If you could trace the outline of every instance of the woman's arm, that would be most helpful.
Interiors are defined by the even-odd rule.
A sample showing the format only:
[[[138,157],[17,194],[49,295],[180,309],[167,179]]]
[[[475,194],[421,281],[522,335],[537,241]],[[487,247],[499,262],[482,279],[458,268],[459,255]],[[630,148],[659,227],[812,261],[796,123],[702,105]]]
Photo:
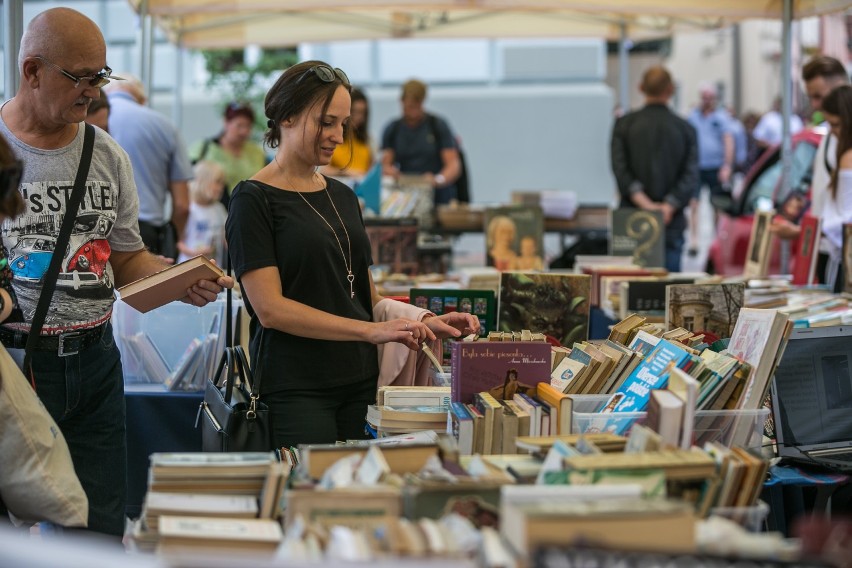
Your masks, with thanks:
[[[402,343],[417,351],[423,341],[436,339],[434,333],[423,323],[414,320],[398,319],[379,323],[362,321],[346,318],[316,309],[283,296],[281,282],[278,270],[274,267],[266,267],[245,272],[241,278],[242,287],[249,299],[262,326],[302,337],[325,340],[344,341],[365,341],[376,344],[395,342]],[[373,299],[380,298],[373,287]]]

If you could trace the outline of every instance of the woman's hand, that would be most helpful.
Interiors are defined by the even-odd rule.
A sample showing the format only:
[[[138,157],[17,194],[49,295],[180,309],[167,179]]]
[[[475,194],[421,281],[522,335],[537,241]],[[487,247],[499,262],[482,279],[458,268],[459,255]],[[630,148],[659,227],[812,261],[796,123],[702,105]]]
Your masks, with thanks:
[[[478,318],[469,313],[459,312],[450,312],[439,316],[428,316],[422,321],[434,334],[437,338],[455,338],[474,333],[479,333],[480,329],[480,323]]]
[[[422,342],[436,340],[435,334],[422,322],[401,318],[389,321],[374,323],[371,330],[369,341],[375,344],[381,344],[393,342],[402,343],[412,350],[416,351],[420,350]]]

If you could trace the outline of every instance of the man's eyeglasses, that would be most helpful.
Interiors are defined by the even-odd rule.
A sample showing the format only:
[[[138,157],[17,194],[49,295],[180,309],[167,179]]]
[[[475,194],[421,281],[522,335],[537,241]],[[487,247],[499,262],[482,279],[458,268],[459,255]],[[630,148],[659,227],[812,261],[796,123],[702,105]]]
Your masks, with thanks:
[[[0,201],[4,201],[13,191],[17,191],[23,171],[23,162],[19,160],[15,160],[7,165],[0,167]]]
[[[124,79],[112,75],[112,69],[107,66],[102,70],[90,76],[76,76],[49,60],[41,56],[34,57],[49,65],[66,77],[75,83],[75,88],[79,88],[81,83],[87,83],[87,87],[100,88],[106,85],[112,80],[122,80]]]
[[[349,87],[350,83],[347,75],[340,68],[333,68],[324,64],[313,66],[307,69],[297,81],[297,84],[301,82],[306,76],[312,73],[318,77],[322,81],[326,83],[330,83],[338,79],[345,85]]]

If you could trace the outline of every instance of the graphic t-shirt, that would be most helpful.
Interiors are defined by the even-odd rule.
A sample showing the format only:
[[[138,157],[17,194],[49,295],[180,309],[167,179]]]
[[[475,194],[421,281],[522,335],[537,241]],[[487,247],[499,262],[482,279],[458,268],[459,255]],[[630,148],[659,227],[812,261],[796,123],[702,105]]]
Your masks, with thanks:
[[[138,232],[138,199],[128,155],[109,135],[96,128],[93,155],[83,199],[80,205],[42,332],[43,335],[57,334],[71,329],[83,329],[98,326],[109,319],[114,298],[114,280],[109,258],[112,250],[127,252],[139,250],[144,247]],[[15,315],[3,326],[27,330],[36,308],[44,275],[50,263],[67,204],[70,198],[83,146],[84,124],[80,123],[77,135],[71,143],[61,149],[43,150],[27,145],[13,135],[1,118],[0,131],[24,165],[20,189],[25,205],[25,211],[14,220],[6,220],[2,226],[2,246],[12,275],[11,284],[24,322],[15,322]]]

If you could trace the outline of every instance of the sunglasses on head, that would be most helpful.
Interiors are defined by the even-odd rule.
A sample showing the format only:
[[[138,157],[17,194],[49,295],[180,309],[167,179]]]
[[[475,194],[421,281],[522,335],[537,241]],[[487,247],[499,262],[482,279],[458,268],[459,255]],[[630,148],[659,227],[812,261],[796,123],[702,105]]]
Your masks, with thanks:
[[[347,75],[340,68],[333,68],[324,64],[319,64],[311,67],[305,71],[297,81],[297,84],[301,82],[307,75],[312,74],[316,76],[322,81],[326,83],[331,83],[338,79],[345,85],[349,87],[350,83]]]
[[[75,88],[79,88],[80,84],[85,83],[87,87],[100,88],[106,85],[112,80],[124,80],[116,76],[112,76],[112,69],[106,66],[100,71],[90,76],[77,76],[69,72],[50,60],[41,56],[34,57],[47,64],[66,77],[75,83]]]

